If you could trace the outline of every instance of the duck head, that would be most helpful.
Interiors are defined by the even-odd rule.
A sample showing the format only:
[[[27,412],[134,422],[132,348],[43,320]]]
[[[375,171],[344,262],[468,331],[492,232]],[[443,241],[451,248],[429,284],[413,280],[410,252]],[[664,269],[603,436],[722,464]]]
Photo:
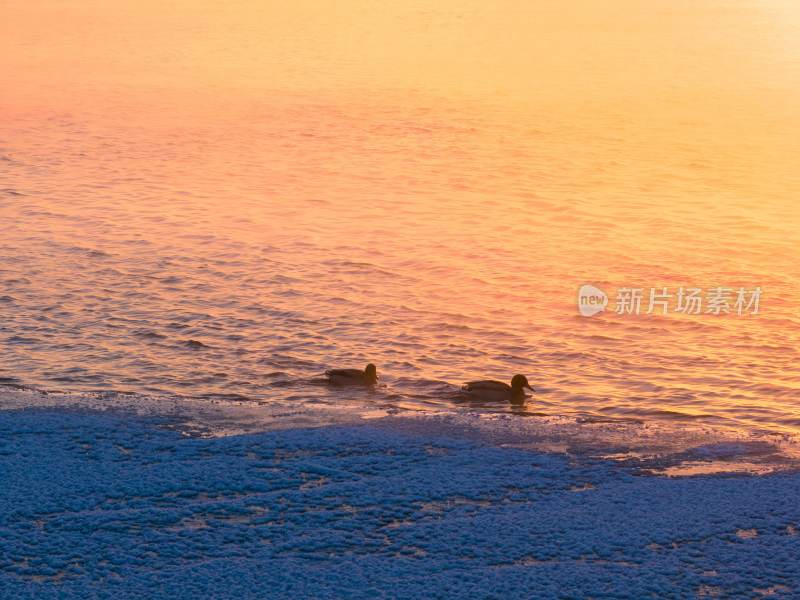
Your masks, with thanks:
[[[511,387],[513,392],[524,393],[522,389],[526,388],[533,392],[534,390],[530,385],[527,379],[524,375],[518,374],[512,378],[511,383]]]
[[[373,363],[369,363],[365,369],[365,378],[372,383],[376,383],[378,380],[377,370],[375,365]]]

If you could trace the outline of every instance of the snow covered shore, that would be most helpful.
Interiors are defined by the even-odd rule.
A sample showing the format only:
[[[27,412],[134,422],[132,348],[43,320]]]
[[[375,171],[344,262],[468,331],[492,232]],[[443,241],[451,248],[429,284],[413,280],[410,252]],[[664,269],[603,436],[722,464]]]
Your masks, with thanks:
[[[671,478],[642,476],[606,461],[571,462],[566,456],[495,447],[467,440],[398,432],[367,425],[295,429],[208,439],[186,437],[165,426],[164,420],[107,413],[36,409],[0,412],[0,596],[4,598],[582,598],[800,598],[800,475]]]

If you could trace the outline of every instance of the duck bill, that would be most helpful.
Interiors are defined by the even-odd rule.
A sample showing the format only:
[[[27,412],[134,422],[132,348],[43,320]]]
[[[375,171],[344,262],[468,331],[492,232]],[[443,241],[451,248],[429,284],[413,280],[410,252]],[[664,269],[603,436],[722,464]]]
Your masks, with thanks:
[[[527,383],[524,387],[533,392],[535,392],[534,388],[533,388],[529,385]]]

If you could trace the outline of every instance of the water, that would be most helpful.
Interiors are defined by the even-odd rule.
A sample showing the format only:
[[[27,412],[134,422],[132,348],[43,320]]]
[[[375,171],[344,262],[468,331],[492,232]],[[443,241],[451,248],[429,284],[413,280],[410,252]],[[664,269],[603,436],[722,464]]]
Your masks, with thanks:
[[[799,139],[800,45],[794,37],[800,14],[790,1],[633,2],[517,5],[513,2],[404,3],[394,7],[353,0],[345,5],[304,2],[278,8],[247,2],[213,5],[144,3],[123,9],[100,3],[5,3],[0,68],[0,376],[6,384],[79,393],[110,392],[263,406],[277,416],[307,406],[364,414],[412,412],[530,416],[584,423],[646,423],[667,439],[690,427],[725,428],[743,435],[796,436],[800,430],[798,350],[800,279]],[[759,315],[578,315],[575,295],[584,282],[612,292],[619,287],[762,287]],[[454,395],[461,382],[479,377],[509,379],[516,372],[526,373],[538,391],[524,408],[459,403]],[[376,362],[386,386],[374,392],[330,390],[317,379],[330,366],[360,366]]]

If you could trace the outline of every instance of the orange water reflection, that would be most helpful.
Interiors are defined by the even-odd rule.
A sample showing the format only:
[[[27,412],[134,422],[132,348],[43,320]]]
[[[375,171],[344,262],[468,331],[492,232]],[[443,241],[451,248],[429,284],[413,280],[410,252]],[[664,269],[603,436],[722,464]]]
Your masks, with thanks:
[[[597,416],[724,421],[738,427],[798,432],[800,250],[798,71],[800,12],[789,2],[624,2],[611,3],[509,2],[402,2],[196,3],[6,2],[0,39],[2,195],[4,318],[2,371],[42,387],[237,394],[289,402],[315,395],[283,383],[311,376],[332,363],[379,362],[395,395],[385,403],[422,409],[447,401],[437,384],[525,371],[541,390],[531,410]],[[758,318],[577,316],[574,293],[585,281],[604,286],[761,286],[765,292]],[[209,351],[186,352],[190,340],[203,341]]]

